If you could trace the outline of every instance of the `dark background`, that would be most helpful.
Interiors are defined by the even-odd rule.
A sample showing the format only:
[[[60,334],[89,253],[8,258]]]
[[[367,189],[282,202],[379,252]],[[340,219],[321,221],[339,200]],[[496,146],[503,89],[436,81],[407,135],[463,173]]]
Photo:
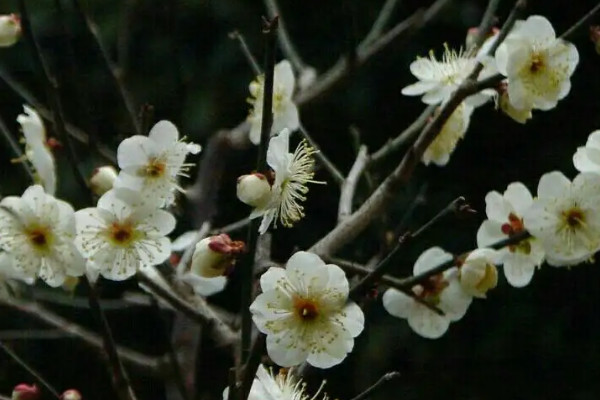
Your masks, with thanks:
[[[366,330],[357,338],[355,350],[338,368],[310,374],[311,389],[321,377],[328,380],[326,389],[331,398],[350,399],[388,371],[399,370],[402,377],[372,397],[377,398],[428,399],[596,399],[600,397],[599,266],[590,264],[566,270],[543,266],[526,289],[510,288],[504,279],[485,301],[475,300],[464,319],[454,324],[443,338],[433,341],[416,336],[403,321],[385,314],[380,301],[368,305]],[[91,0],[86,4],[112,57],[124,70],[124,79],[137,107],[147,103],[155,106],[155,119],[171,119],[188,138],[203,144],[219,129],[234,127],[247,116],[247,87],[253,75],[236,43],[227,37],[234,29],[242,33],[259,60],[261,55],[260,18],[265,12],[261,1]],[[475,111],[466,138],[459,145],[447,167],[419,167],[411,183],[403,188],[382,226],[416,228],[454,198],[462,194],[479,213],[471,218],[446,218],[398,258],[397,275],[406,276],[419,253],[435,244],[457,253],[473,248],[477,228],[485,216],[484,195],[491,190],[503,191],[511,181],[522,181],[534,192],[541,174],[559,169],[571,178],[576,174],[570,157],[600,125],[600,60],[584,28],[574,38],[581,60],[573,76],[571,93],[551,112],[536,112],[533,119],[523,126],[495,111],[491,103]],[[401,96],[401,88],[414,81],[407,67],[414,58],[433,49],[440,54],[444,42],[457,49],[463,43],[467,28],[477,25],[487,2],[482,0],[457,0],[428,28],[380,53],[333,92],[301,109],[301,120],[333,162],[346,172],[351,166],[354,152],[348,126],[355,125],[362,133],[362,141],[373,151],[407,127],[425,106],[418,99]],[[131,124],[103,64],[70,1],[61,1],[65,12],[57,14],[52,1],[30,2],[35,33],[59,78],[68,120],[96,137],[99,142],[115,149],[120,141],[132,133]],[[378,0],[280,1],[282,15],[303,59],[323,73],[345,51],[352,37],[363,38],[384,1]],[[114,398],[105,368],[95,353],[74,339],[15,341],[12,346],[59,388],[78,387],[87,399]],[[332,182],[326,187],[312,186],[306,206],[307,217],[294,228],[274,230],[274,259],[284,262],[295,248],[305,249],[334,226],[339,192]],[[161,322],[152,309],[140,307],[107,312],[118,342],[152,354],[163,354],[164,345],[157,328]],[[235,177],[252,169],[255,155],[252,149],[229,157],[213,226],[220,226],[246,216],[248,209],[235,199]],[[43,103],[47,103],[42,82],[33,65],[27,44],[23,40],[14,47],[0,50],[0,66]],[[198,376],[202,398],[219,398],[226,383],[226,369],[232,361],[224,352],[210,351],[211,342],[204,338]],[[530,0],[527,13],[546,15],[560,34],[596,4],[593,0]],[[12,165],[9,147],[0,143],[0,190],[3,195],[19,195],[30,183],[19,167]],[[77,187],[64,149],[56,153],[59,166],[59,196],[79,207],[86,206],[86,197]],[[340,255],[364,262],[380,248],[379,231],[372,227]],[[19,132],[15,119],[24,103],[4,82],[0,82],[0,115],[15,135]],[[0,393],[9,394],[14,384],[32,379],[4,355],[0,355]],[[161,382],[135,373],[132,377],[141,400],[164,399]],[[43,327],[31,318],[3,308],[0,324],[7,329]],[[230,310],[236,310],[239,282],[235,273],[228,289],[210,300]],[[85,325],[95,327],[87,309],[53,305],[54,310]],[[431,0],[402,0],[391,22],[395,24]],[[103,296],[117,298],[125,291],[137,288],[134,283],[102,283]],[[188,215],[191,205],[182,199],[176,211],[179,217],[178,233],[195,227]],[[104,162],[86,147],[79,148],[87,173]],[[401,158],[400,152],[373,173],[381,180]],[[16,12],[16,1],[1,1],[0,12]],[[513,2],[502,1],[498,16],[504,20]],[[413,213],[405,214],[419,192],[421,199]],[[366,196],[367,185],[360,185],[359,199]],[[319,171],[316,179],[329,180],[326,171]],[[242,240],[244,231],[232,236]],[[66,37],[60,23],[68,27]]]

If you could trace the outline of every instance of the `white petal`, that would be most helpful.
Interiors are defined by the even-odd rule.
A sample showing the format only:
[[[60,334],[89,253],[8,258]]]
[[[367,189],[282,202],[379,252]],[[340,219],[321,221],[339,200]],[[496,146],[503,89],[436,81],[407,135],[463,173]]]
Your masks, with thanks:
[[[288,129],[284,129],[277,135],[272,137],[270,140],[267,152],[267,163],[274,169],[276,173],[282,168],[287,168],[288,163],[288,159],[287,155],[289,150],[289,140],[290,132]]]
[[[176,126],[171,122],[166,120],[162,120],[155,124],[151,129],[148,136],[151,140],[155,142],[158,148],[167,149],[179,140],[179,133]]]
[[[510,285],[518,288],[527,286],[530,282],[534,274],[536,266],[529,260],[524,257],[515,257],[513,254],[513,257],[506,257],[504,264],[504,273]]]
[[[532,15],[520,26],[519,33],[526,37],[530,40],[545,41],[550,41],[555,39],[556,35],[554,30],[551,24],[545,17],[537,15]]]
[[[496,221],[503,222],[507,221],[508,215],[513,211],[513,207],[499,192],[493,191],[487,194],[485,198],[486,206],[486,214],[489,219]]]
[[[341,363],[347,355],[346,339],[342,331],[338,331],[326,336],[331,338],[326,341],[324,340],[318,344],[319,351],[311,351],[307,358],[307,362],[311,365],[318,368],[329,368]]]
[[[227,279],[225,276],[221,276],[209,278],[206,278],[192,273],[188,273],[183,275],[180,279],[190,285],[193,289],[196,294],[200,296],[207,297],[222,291],[225,287],[227,283]]]
[[[291,330],[278,335],[268,335],[266,339],[267,351],[270,358],[278,365],[284,367],[291,367],[299,364],[306,360],[308,355],[308,351],[306,347],[302,342],[302,338],[298,336],[298,332]]]
[[[520,182],[515,182],[508,185],[507,189],[504,193],[504,197],[508,200],[516,212],[517,216],[522,216],[527,210],[533,202],[533,198],[530,192],[525,185]]]
[[[439,306],[444,312],[446,317],[451,321],[459,321],[465,314],[472,301],[472,297],[463,290],[457,278],[453,277],[452,279],[449,279],[449,285],[444,289],[440,295],[440,302]]]
[[[264,292],[276,289],[281,282],[287,281],[285,269],[277,267],[271,267],[261,276],[260,281],[261,290]]]
[[[402,89],[401,94],[408,96],[422,95],[427,92],[433,89],[439,84],[434,81],[419,81],[407,86]]]
[[[417,311],[410,314],[408,318],[408,324],[415,332],[425,338],[434,339],[441,337],[448,329],[450,322],[448,318],[441,316],[430,310],[424,306],[420,306]]]
[[[352,337],[356,337],[363,331],[364,327],[364,314],[360,307],[356,303],[352,302],[348,302],[348,303],[342,312],[346,315],[339,317],[341,321],[343,326],[348,332]]]
[[[432,247],[422,253],[416,261],[413,270],[413,274],[417,275],[418,274],[425,272],[439,265],[448,261],[452,260],[453,256],[439,247]]]
[[[133,166],[134,168],[143,166],[147,164],[150,157],[154,156],[159,153],[160,149],[156,147],[155,142],[148,137],[139,135],[135,135],[122,141],[119,145],[117,151],[117,156],[118,164],[121,169],[125,169]]]
[[[600,173],[600,164],[593,161],[589,155],[595,149],[591,149],[586,147],[579,147],[573,157],[573,163],[576,169],[581,172],[591,172]]]
[[[410,314],[411,314],[415,304],[414,300],[403,293],[393,288],[387,289],[382,298],[383,305],[387,312],[396,317],[401,318],[408,318]]]
[[[503,224],[500,222],[489,220],[485,220],[482,224],[477,232],[477,247],[485,247],[507,238],[507,236],[502,232],[501,228]]]
[[[295,86],[295,78],[290,62],[286,60],[283,60],[277,64],[274,69],[274,81],[276,82],[277,86],[281,86],[290,97],[293,94]]]
[[[544,174],[541,178],[538,185],[538,189],[537,193],[539,197],[554,198],[561,198],[566,197],[569,195],[571,183],[568,178],[566,178],[563,173],[558,171],[554,171],[549,173]]]
[[[178,237],[171,243],[171,247],[172,251],[180,252],[185,250],[198,242],[200,238],[197,230],[192,230],[186,232],[182,234]]]

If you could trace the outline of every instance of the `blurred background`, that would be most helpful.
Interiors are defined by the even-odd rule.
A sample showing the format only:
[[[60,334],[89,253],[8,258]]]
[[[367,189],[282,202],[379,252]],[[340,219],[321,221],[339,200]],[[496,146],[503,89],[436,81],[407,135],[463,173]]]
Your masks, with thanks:
[[[569,269],[543,266],[526,289],[511,288],[503,278],[486,300],[475,300],[464,319],[451,325],[447,334],[434,342],[415,335],[404,321],[387,315],[379,300],[366,303],[367,323],[352,353],[340,367],[309,373],[309,390],[318,387],[320,379],[327,379],[326,390],[333,399],[351,399],[389,371],[400,371],[401,377],[372,396],[376,399],[600,399],[600,272],[597,265],[588,264]],[[204,145],[218,130],[232,128],[247,117],[248,84],[255,76],[230,32],[241,32],[258,61],[262,59],[261,16],[267,13],[261,0],[84,0],[87,15],[98,25],[98,32],[128,91],[136,114],[145,103],[154,106],[154,120],[171,119],[189,139]],[[572,154],[600,124],[600,60],[584,26],[574,38],[581,60],[572,80],[572,92],[551,112],[536,112],[533,119],[523,126],[496,111],[492,102],[474,112],[469,130],[445,168],[419,166],[412,181],[399,192],[390,213],[339,254],[344,258],[365,262],[382,247],[381,230],[416,229],[457,196],[464,196],[478,213],[467,218],[448,217],[397,258],[396,275],[407,277],[418,254],[435,244],[457,254],[474,247],[476,230],[485,217],[485,194],[491,190],[503,191],[513,181],[522,181],[534,192],[540,175],[556,169],[573,178]],[[431,48],[440,56],[445,42],[454,48],[463,47],[467,29],[479,25],[487,0],[454,0],[428,27],[386,48],[331,91],[300,108],[300,119],[324,152],[345,173],[356,156],[350,126],[361,131],[361,140],[372,152],[407,127],[425,108],[419,99],[401,96],[401,88],[414,81],[407,66],[419,55],[425,56]],[[28,2],[34,32],[58,79],[67,121],[89,134],[93,144],[78,148],[84,172],[107,163],[94,149],[101,144],[115,152],[120,141],[135,132],[129,114],[86,25],[70,0]],[[280,0],[281,15],[303,60],[322,73],[368,32],[382,5],[383,0],[301,1]],[[78,388],[86,399],[114,398],[108,374],[99,354],[77,340],[69,337],[35,338],[12,339],[9,344],[59,389]],[[124,292],[138,290],[135,282],[117,283],[101,282],[102,297],[117,301],[107,312],[117,342],[156,357],[165,353],[164,330],[173,327],[174,315],[146,306],[131,306],[118,301]],[[22,112],[23,92],[48,105],[43,79],[32,60],[29,44],[23,41],[0,52],[0,116],[16,138],[20,134],[15,118]],[[339,191],[325,170],[318,171],[315,178],[331,182],[326,186],[312,186],[306,206],[307,216],[292,229],[273,230],[273,259],[283,263],[295,249],[306,249],[335,225]],[[255,148],[229,152],[222,161],[227,169],[216,176],[218,208],[205,211],[217,228],[242,218],[250,211],[235,198],[235,178],[254,169]],[[199,342],[196,377],[199,399],[220,399],[232,358],[203,335]],[[526,13],[545,15],[559,32],[563,32],[597,3],[591,0],[530,0]],[[57,313],[97,331],[80,289],[73,294],[54,294],[46,305]],[[9,162],[14,156],[5,141],[0,143],[0,194],[19,195],[30,183],[21,168]],[[88,205],[75,180],[64,149],[57,151],[59,178],[58,196],[80,208]],[[139,400],[166,399],[163,381],[142,371],[130,370]],[[25,314],[3,307],[0,334],[20,330],[34,332],[47,327]],[[4,355],[0,353],[0,393],[9,394],[15,384],[33,379]],[[175,211],[179,221],[176,234],[199,226],[197,205],[182,197]],[[234,273],[227,291],[210,298],[210,302],[235,313],[239,304],[239,276]],[[427,0],[400,0],[391,20],[390,27],[433,1]],[[401,151],[372,172],[374,180],[382,180],[401,159]],[[0,1],[0,13],[17,12],[17,1]],[[502,22],[514,2],[503,0],[497,14]],[[27,294],[35,297],[48,292],[41,283]],[[366,198],[369,186],[362,182],[357,199]],[[233,239],[245,239],[245,230],[232,233]],[[5,80],[20,84],[21,96]]]

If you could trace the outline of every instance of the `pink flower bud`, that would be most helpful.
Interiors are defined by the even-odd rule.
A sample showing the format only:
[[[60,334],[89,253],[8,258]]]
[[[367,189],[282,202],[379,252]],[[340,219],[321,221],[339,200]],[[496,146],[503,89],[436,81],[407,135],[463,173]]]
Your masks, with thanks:
[[[9,47],[15,44],[18,40],[21,34],[21,24],[19,15],[14,14],[8,15],[0,15],[0,47]]]
[[[79,391],[75,389],[69,389],[64,392],[60,397],[61,400],[82,400],[82,397]]]
[[[22,383],[16,386],[13,390],[11,398],[13,400],[35,400],[39,399],[40,395],[40,391],[36,384],[29,385]]]
[[[191,272],[204,277],[209,278],[219,276],[226,274],[235,261],[235,257],[240,254],[245,250],[245,244],[241,241],[232,241],[230,237],[226,234],[219,235],[206,238],[197,243],[192,257]]]

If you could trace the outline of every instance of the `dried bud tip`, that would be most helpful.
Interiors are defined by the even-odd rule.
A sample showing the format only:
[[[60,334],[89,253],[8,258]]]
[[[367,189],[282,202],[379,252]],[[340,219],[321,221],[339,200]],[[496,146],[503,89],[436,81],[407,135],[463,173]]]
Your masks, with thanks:
[[[64,392],[60,397],[61,400],[82,400],[82,397],[79,391],[75,389],[69,389]]]
[[[11,398],[13,400],[35,400],[39,399],[40,395],[40,391],[36,384],[29,385],[22,383],[16,386],[13,390]]]
[[[232,255],[241,254],[245,249],[245,243],[242,241],[232,241],[228,235],[223,233],[209,238],[210,240],[208,246],[211,250],[219,253],[225,255]]]

